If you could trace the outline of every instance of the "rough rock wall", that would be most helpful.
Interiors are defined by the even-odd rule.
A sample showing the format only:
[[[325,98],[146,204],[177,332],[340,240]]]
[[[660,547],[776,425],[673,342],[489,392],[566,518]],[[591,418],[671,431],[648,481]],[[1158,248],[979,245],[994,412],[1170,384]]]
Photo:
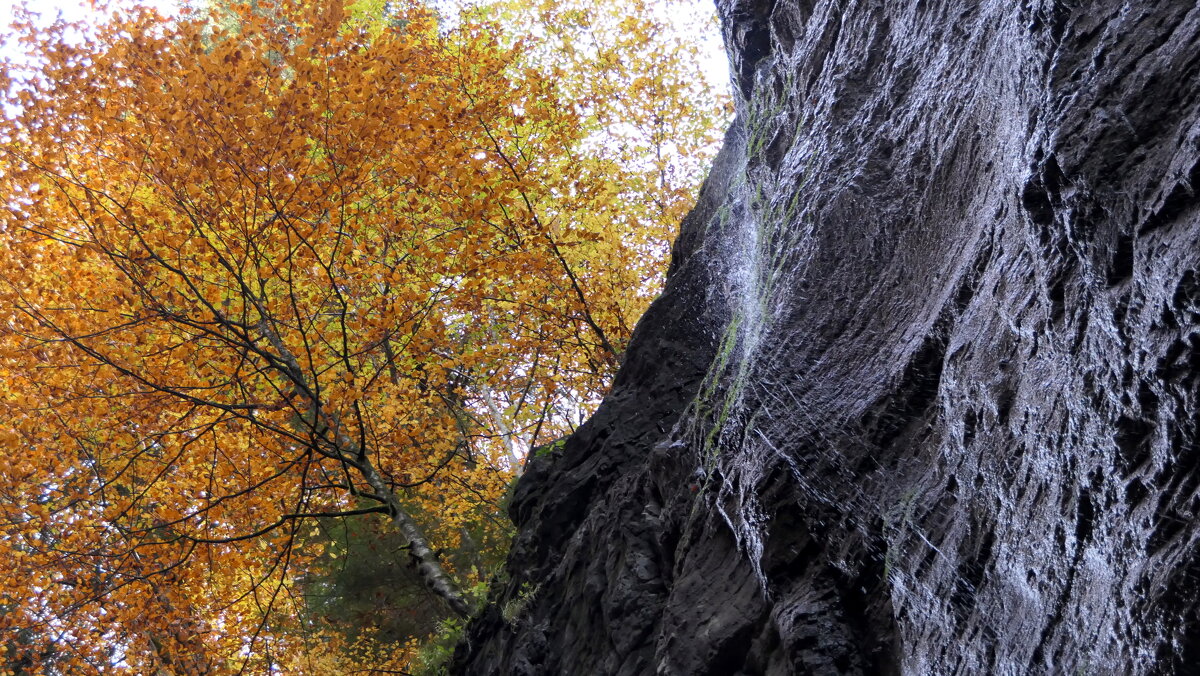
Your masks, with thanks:
[[[667,289],[640,324],[614,388],[596,415],[556,453],[533,460],[510,509],[520,531],[502,584],[456,654],[455,669],[464,674],[869,674],[1186,673],[1200,665],[1200,213],[1200,9],[1192,0],[910,0],[719,0],[740,110],[697,207],[682,225]]]

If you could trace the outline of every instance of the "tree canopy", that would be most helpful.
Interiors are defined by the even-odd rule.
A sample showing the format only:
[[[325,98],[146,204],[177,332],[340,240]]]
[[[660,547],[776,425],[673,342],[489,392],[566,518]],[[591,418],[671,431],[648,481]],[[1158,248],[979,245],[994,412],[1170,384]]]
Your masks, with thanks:
[[[9,666],[68,672],[116,669],[186,673],[281,669],[336,672],[360,664],[400,668],[410,654],[393,649],[386,665],[368,645],[331,631],[305,592],[337,556],[361,556],[362,526],[337,525],[364,519],[395,540],[388,561],[419,570],[422,589],[458,615],[470,614],[474,587],[492,573],[481,552],[502,548],[508,531],[498,506],[527,449],[568,432],[602,395],[636,321],[658,288],[673,228],[687,208],[725,110],[696,72],[697,51],[644,3],[630,0],[597,10],[580,3],[495,3],[441,16],[420,4],[280,0],[187,11],[174,20],[135,6],[90,26],[17,26],[35,60],[4,66],[0,167],[0,270],[0,633]]]

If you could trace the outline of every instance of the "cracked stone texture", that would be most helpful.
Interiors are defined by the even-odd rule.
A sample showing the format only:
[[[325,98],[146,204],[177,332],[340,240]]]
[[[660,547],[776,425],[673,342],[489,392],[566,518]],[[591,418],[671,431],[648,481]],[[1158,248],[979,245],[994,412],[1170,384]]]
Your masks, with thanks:
[[[739,110],[697,206],[682,224],[666,289],[640,324],[612,391],[595,416],[554,454],[533,459],[510,505],[519,532],[502,581],[456,651],[453,671],[464,674],[1187,674],[1200,668],[1200,210],[1200,7],[1190,1],[912,0],[719,0]]]

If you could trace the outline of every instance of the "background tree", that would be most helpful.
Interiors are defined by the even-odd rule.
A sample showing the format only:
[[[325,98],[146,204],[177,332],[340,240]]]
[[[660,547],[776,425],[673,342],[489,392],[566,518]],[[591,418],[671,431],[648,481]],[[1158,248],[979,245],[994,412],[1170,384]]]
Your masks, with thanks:
[[[21,27],[42,64],[5,67],[6,105],[20,112],[0,124],[5,282],[0,287],[0,406],[4,414],[0,468],[0,631],[26,631],[13,665],[55,645],[63,669],[204,671],[287,667],[338,670],[372,651],[378,632],[325,633],[302,589],[338,556],[364,556],[330,539],[325,521],[379,514],[400,545],[386,547],[456,614],[471,609],[462,589],[487,575],[485,558],[438,554],[493,547],[507,533],[496,507],[528,446],[561,435],[602,393],[635,321],[656,289],[671,229],[698,178],[697,165],[671,160],[671,151],[710,148],[714,113],[671,104],[681,92],[650,59],[682,64],[695,57],[650,14],[626,22],[582,10],[498,6],[464,12],[451,27],[423,7],[258,2],[167,19],[137,8],[68,40],[72,26]],[[581,36],[566,70],[548,57]],[[643,108],[609,100],[622,87],[633,88]]]

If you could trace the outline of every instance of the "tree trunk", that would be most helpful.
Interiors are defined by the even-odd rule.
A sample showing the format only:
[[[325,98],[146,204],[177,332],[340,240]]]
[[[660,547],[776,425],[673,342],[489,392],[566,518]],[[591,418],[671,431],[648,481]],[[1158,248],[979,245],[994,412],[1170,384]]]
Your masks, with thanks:
[[[1200,212],[1193,186],[1200,185],[1200,8],[1190,1],[925,0],[920,2],[723,0],[719,4],[739,98],[738,114],[696,207],[682,226],[667,287],[637,329],[610,397],[561,450],[532,460],[510,506],[520,531],[508,564],[509,581],[469,629],[454,666],[465,674],[865,674],[1184,673],[1200,664],[1200,406]]]
[[[323,402],[316,396],[298,359],[287,347],[277,333],[262,306],[258,304],[257,309],[262,318],[257,326],[274,350],[281,365],[276,369],[294,388],[294,396],[303,402],[301,410],[306,410],[313,431],[324,431],[325,441],[331,445],[327,452],[343,461],[347,467],[353,467],[372,490],[376,499],[387,509],[388,519],[405,541],[408,553],[427,589],[442,599],[453,612],[461,617],[469,617],[472,609],[457,581],[442,566],[439,554],[433,550],[421,527],[402,505],[399,497],[387,480],[376,468],[367,449],[361,447],[345,431],[339,420],[324,409]],[[304,434],[311,430],[300,428],[299,433]]]

